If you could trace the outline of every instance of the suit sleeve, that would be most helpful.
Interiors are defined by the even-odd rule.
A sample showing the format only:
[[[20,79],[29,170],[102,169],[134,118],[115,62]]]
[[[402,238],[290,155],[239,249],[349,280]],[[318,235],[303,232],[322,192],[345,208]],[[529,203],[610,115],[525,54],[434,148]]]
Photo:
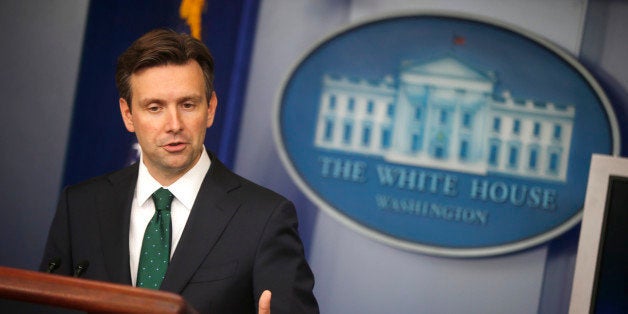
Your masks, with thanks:
[[[54,270],[53,273],[60,274],[69,275],[72,273],[72,269],[71,265],[73,264],[70,246],[69,223],[68,204],[67,200],[68,188],[66,188],[60,197],[55,215],[51,225],[44,253],[40,266],[40,271],[46,271],[51,260],[55,258],[59,259],[61,263],[58,269]]]
[[[298,222],[296,212],[293,204],[286,200],[274,209],[268,219],[259,243],[255,260],[253,280],[256,303],[263,290],[271,290],[272,294],[271,307],[271,313],[275,314],[290,313],[319,313],[318,306],[313,293],[314,276],[305,258],[303,245],[298,234]]]

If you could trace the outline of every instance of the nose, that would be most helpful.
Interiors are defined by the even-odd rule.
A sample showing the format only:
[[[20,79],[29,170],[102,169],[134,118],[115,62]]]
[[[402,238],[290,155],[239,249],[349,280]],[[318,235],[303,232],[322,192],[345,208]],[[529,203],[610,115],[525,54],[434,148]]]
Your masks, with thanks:
[[[166,127],[168,132],[177,133],[181,131],[182,129],[182,125],[180,112],[177,110],[176,106],[173,106],[168,108]]]

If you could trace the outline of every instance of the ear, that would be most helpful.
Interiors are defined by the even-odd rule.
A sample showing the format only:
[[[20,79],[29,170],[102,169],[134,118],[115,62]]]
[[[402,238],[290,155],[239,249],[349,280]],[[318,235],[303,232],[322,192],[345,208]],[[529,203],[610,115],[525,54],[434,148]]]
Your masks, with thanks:
[[[208,103],[208,109],[207,124],[207,128],[211,127],[213,124],[214,119],[217,106],[217,97],[215,92],[212,92],[211,97]]]
[[[132,117],[131,104],[128,104],[125,99],[121,98],[120,97],[119,102],[120,110],[123,122],[124,122],[126,129],[130,132],[134,132],[134,127]]]

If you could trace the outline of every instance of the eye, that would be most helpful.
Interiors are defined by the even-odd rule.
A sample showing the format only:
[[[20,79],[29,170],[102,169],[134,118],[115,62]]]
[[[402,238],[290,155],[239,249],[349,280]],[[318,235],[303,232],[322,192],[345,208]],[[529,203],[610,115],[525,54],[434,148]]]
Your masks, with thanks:
[[[147,110],[150,112],[156,112],[160,110],[160,106],[159,106],[156,104],[152,104],[148,106],[147,105]]]
[[[195,107],[196,106],[192,103],[183,103],[182,106],[184,109],[191,109]]]

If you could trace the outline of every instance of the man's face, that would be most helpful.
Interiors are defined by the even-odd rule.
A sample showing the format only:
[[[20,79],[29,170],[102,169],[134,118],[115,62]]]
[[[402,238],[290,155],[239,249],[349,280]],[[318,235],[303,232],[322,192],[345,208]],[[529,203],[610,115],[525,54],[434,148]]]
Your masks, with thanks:
[[[130,78],[132,100],[130,105],[122,97],[119,101],[122,117],[127,130],[135,133],[142,150],[144,163],[152,176],[163,185],[169,185],[178,179],[196,164],[202,152],[206,129],[212,125],[217,104],[216,93],[212,93],[211,100],[206,99],[205,84],[201,67],[193,60],[184,65],[166,65],[147,68],[134,73]]]

